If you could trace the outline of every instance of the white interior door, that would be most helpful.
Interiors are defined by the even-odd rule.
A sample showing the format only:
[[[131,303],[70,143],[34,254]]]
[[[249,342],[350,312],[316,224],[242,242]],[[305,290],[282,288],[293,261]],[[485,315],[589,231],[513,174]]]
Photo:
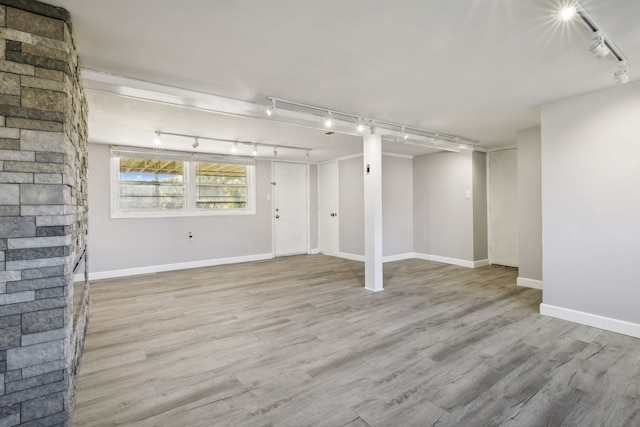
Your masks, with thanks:
[[[322,164],[319,167],[319,248],[321,253],[328,255],[336,256],[338,251],[338,184],[338,165],[336,161],[331,163]]]
[[[308,185],[306,164],[275,162],[273,171],[275,184],[273,188],[274,200],[273,206],[274,212],[274,256],[283,256],[307,253],[307,241],[308,201],[307,197]]]
[[[490,194],[489,199],[489,263],[516,267],[518,266],[518,227],[517,204],[517,149],[508,149],[489,153]]]

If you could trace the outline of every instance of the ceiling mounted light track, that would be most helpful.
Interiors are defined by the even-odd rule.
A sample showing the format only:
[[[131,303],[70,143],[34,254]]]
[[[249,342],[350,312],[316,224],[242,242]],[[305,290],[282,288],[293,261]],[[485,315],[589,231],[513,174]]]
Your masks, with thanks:
[[[333,132],[354,135],[361,135],[368,128],[371,134],[380,133],[385,139],[408,143],[412,140],[422,146],[444,150],[447,144],[457,149],[460,144],[464,145],[466,149],[485,149],[480,147],[478,141],[457,135],[416,128],[397,123],[372,119],[353,114],[326,108],[273,97],[266,97],[273,104],[277,102],[279,112],[278,117],[283,116],[283,121],[286,112],[293,116],[306,118],[309,127],[326,128],[331,128]],[[440,145],[436,147],[434,143],[436,135]],[[321,123],[317,118],[323,117]]]
[[[626,57],[610,38],[606,36],[602,29],[588,13],[578,0],[564,1],[558,2],[558,15],[561,20],[567,22],[577,19],[590,31],[594,34],[589,46],[589,50],[597,59],[612,58],[616,61],[617,66],[614,72],[614,80],[619,84],[623,84],[629,81],[628,72],[628,61]]]
[[[155,131],[154,145],[158,145],[162,135],[191,139],[195,142],[191,145],[195,149],[200,146],[200,141],[205,140],[232,144],[231,152],[235,155],[239,154],[240,150],[239,145],[245,145],[252,146],[252,150],[251,152],[254,157],[257,156],[259,147],[264,147],[273,148],[275,155],[277,155],[277,149],[286,150],[303,151],[306,155],[312,151],[312,149],[303,147],[281,145],[261,143],[252,141],[236,140],[200,136],[196,135],[177,133],[159,131]]]

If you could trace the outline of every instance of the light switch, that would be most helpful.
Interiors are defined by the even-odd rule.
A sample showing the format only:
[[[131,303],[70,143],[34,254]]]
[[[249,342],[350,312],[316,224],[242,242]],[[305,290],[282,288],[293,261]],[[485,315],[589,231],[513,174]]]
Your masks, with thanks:
[[[471,199],[471,192],[472,191],[469,190],[465,191],[465,199]]]

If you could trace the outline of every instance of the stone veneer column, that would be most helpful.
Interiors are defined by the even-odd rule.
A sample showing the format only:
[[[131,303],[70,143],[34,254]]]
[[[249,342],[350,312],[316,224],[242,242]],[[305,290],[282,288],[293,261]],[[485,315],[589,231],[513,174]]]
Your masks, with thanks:
[[[0,426],[28,425],[33,426],[68,425],[73,407],[76,373],[84,339],[88,309],[88,283],[85,279],[81,305],[77,309],[74,326],[73,272],[85,252],[87,228],[87,108],[79,77],[75,47],[71,32],[69,15],[65,10],[30,0],[0,0]]]

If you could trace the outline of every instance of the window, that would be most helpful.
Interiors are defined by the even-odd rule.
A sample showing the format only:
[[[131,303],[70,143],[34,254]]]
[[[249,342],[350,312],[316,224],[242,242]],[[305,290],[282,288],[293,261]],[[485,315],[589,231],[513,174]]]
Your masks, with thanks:
[[[216,163],[197,162],[195,175],[196,181],[196,205],[197,209],[243,209],[247,207],[247,166],[243,165]]]
[[[112,147],[112,217],[131,217],[201,215],[255,214],[253,179],[255,164],[254,159],[164,151],[160,152]]]

